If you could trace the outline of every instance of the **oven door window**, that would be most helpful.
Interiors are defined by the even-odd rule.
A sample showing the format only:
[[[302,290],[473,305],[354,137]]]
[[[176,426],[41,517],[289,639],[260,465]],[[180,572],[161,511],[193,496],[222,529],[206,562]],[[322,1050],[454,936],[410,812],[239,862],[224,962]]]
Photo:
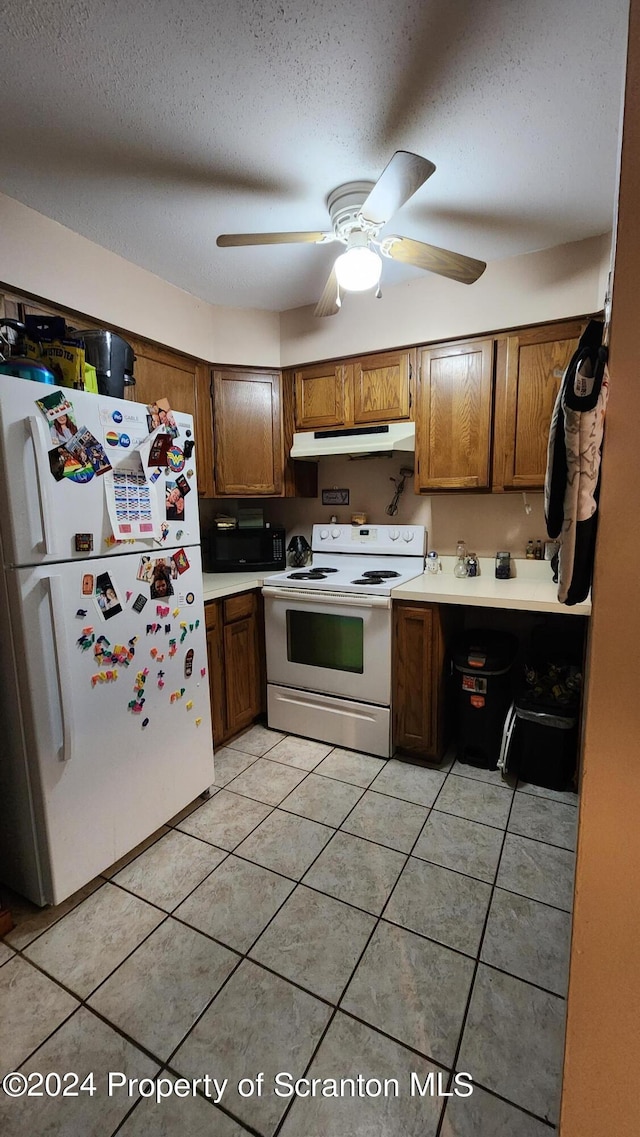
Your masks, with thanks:
[[[364,669],[364,619],[360,616],[350,616],[290,609],[287,613],[287,655],[290,662],[341,671],[362,674]]]

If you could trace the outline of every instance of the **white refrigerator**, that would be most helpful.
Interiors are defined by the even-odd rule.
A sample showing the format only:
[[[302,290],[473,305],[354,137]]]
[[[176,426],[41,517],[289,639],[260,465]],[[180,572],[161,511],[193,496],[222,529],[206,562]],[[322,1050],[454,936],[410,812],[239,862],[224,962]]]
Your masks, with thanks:
[[[0,731],[0,880],[39,905],[59,903],[117,860],[212,785],[214,772],[207,664],[193,423],[191,416],[121,400],[0,375]]]

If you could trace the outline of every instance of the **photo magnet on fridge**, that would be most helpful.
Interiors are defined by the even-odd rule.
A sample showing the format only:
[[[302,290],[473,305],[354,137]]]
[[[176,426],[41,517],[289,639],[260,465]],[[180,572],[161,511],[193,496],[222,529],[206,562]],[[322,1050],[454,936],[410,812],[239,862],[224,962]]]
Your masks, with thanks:
[[[143,595],[139,594],[136,598],[132,605],[132,607],[136,612],[140,613],[144,607],[147,602],[147,598]]]
[[[90,466],[96,475],[101,475],[112,469],[111,464],[102,445],[93,435],[87,427],[80,427],[75,434],[65,445],[66,450],[78,459],[83,467]]]
[[[147,466],[153,466],[157,467],[170,465],[168,455],[172,447],[173,439],[172,435],[168,433],[161,433],[155,436],[151,443],[147,462]]]
[[[136,574],[136,579],[147,584],[151,584],[153,577],[153,565],[151,556],[143,555],[140,559],[139,565]]]
[[[65,445],[59,445],[48,452],[50,469],[52,474],[56,481],[69,480],[82,484],[91,480],[94,475],[94,469],[88,462],[84,464],[79,456],[71,453]]]
[[[96,581],[96,592],[95,603],[105,621],[122,612],[122,605],[115,586],[109,573],[102,573],[97,576]]]
[[[176,567],[171,557],[165,558],[158,558],[153,561],[153,572],[151,582],[150,594],[152,599],[161,599],[173,595],[173,590],[172,579],[175,579],[178,575]]]
[[[77,430],[72,404],[67,395],[60,391],[54,391],[35,401],[49,424],[52,441],[54,445],[63,444],[74,436]]]
[[[184,500],[185,494],[178,483],[181,481],[187,485],[187,493],[189,489],[188,484],[185,479],[180,476],[174,481],[167,481],[165,484],[165,511],[167,521],[182,521],[184,518],[184,509],[185,505]]]
[[[148,406],[147,422],[150,434],[161,425],[174,439],[178,434],[178,429],[167,398],[161,398]]]

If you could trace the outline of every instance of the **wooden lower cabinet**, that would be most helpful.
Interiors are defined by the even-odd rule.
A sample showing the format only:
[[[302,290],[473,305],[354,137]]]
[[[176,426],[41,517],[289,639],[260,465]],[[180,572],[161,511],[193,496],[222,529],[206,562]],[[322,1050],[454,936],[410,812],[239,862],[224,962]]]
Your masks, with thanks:
[[[445,661],[448,618],[441,605],[424,603],[402,602],[394,604],[393,622],[393,741],[395,747],[416,757],[436,761],[442,760],[447,744],[445,706]]]
[[[254,721],[264,708],[263,685],[263,628],[261,616],[261,595],[256,592],[246,592],[223,600],[211,601],[205,605],[205,616],[213,737],[215,746],[220,746]]]

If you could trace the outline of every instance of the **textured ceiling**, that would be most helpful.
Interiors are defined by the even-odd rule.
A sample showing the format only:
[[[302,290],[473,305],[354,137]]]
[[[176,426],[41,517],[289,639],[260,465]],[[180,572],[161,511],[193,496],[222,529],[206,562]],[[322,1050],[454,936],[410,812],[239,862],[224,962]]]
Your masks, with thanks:
[[[220,232],[327,229],[326,196],[335,186],[353,179],[375,180],[396,148],[413,150],[433,160],[437,171],[391,223],[391,230],[488,261],[605,232],[612,223],[628,0],[260,0],[26,0],[4,7],[0,53],[0,190],[204,299],[223,305],[285,309],[317,300],[338,247],[294,246],[218,250],[214,241]],[[419,276],[418,270],[385,262],[383,283]]]

